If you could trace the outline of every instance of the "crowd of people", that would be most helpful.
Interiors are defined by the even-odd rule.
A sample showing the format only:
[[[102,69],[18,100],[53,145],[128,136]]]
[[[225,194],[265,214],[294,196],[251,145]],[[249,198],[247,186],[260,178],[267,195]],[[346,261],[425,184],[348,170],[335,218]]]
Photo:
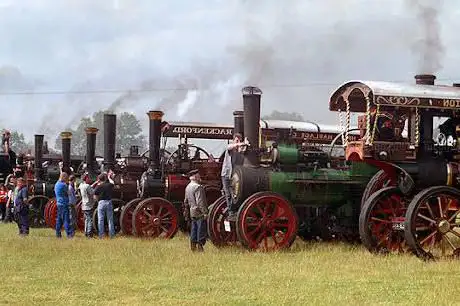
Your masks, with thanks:
[[[81,198],[81,205],[84,216],[84,233],[87,238],[93,238],[93,210],[97,209],[98,223],[98,237],[103,239],[105,232],[104,220],[107,219],[109,237],[113,238],[115,233],[112,197],[114,186],[113,178],[114,173],[111,171],[100,174],[94,182],[88,174],[83,175],[82,180],[78,188]],[[191,170],[189,174],[190,182],[185,189],[184,208],[185,219],[191,223],[190,243],[192,251],[204,251],[204,247],[207,237],[207,229],[206,220],[208,212],[206,196],[198,170]],[[28,193],[24,178],[11,178],[10,188],[4,185],[0,185],[0,217],[2,222],[12,222],[15,218],[18,225],[19,235],[24,236],[29,235],[29,208],[27,203]],[[67,238],[73,238],[76,230],[76,210],[77,198],[76,177],[61,170],[60,177],[54,187],[57,209],[56,226],[55,230],[57,239],[62,237],[61,231],[63,227]],[[236,211],[232,197],[231,175],[235,166],[242,163],[242,157],[239,153],[244,146],[249,144],[246,139],[243,143],[241,135],[236,134],[231,144],[229,144],[225,152],[221,174],[223,189],[229,213],[229,220],[235,219]]]

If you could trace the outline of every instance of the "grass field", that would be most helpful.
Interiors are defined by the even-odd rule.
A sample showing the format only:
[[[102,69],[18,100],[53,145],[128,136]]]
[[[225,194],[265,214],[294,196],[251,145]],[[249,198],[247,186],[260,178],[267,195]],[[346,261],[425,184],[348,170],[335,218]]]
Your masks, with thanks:
[[[436,305],[459,304],[460,262],[448,262],[426,263],[412,256],[374,256],[361,248],[343,244],[306,244],[297,240],[291,251],[267,254],[247,252],[239,249],[219,250],[208,243],[205,253],[199,254],[189,252],[187,236],[179,235],[168,241],[147,241],[120,237],[113,240],[86,240],[80,234],[74,240],[55,240],[52,229],[32,229],[29,237],[24,238],[18,237],[15,225],[0,224],[0,304],[33,305],[53,304],[58,305],[122,304],[171,305],[223,304],[228,305],[355,305],[402,304]]]

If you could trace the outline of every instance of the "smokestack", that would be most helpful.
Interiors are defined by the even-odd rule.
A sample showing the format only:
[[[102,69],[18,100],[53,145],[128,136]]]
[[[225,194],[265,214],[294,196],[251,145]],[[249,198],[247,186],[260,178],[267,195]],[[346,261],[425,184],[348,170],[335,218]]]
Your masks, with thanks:
[[[105,165],[106,171],[113,168],[115,164],[115,155],[116,133],[116,114],[104,114],[104,119],[103,123],[104,129],[104,160],[103,164]]]
[[[429,74],[418,74],[420,75],[415,75],[416,84],[423,85],[435,85],[435,82],[436,76]]]
[[[133,145],[130,148],[130,154],[128,155],[135,157],[135,156],[139,156],[139,146]]]
[[[161,128],[162,118],[164,114],[162,111],[150,111],[146,114],[149,116],[149,149],[150,167],[153,169],[160,169],[160,150],[161,132]]]
[[[237,133],[241,134],[244,139],[244,112],[242,111],[235,111],[233,112],[234,120],[234,134],[238,134]]]
[[[48,144],[47,141],[44,141],[43,148],[43,154],[49,154]]]
[[[63,172],[65,172],[69,174],[71,173],[70,164],[71,166],[71,143],[72,133],[70,132],[63,132],[61,133],[62,145],[62,152]]]
[[[86,157],[87,170],[89,173],[93,173],[96,167],[95,151],[96,141],[96,137],[98,130],[97,128],[93,127],[89,127],[85,129],[85,131],[87,136],[87,140]]]
[[[246,154],[244,164],[250,166],[256,167],[260,165],[259,160],[259,142],[260,120],[260,103],[262,91],[256,87],[249,86],[242,89],[243,96],[244,114],[244,136],[249,140],[250,145]]]
[[[35,180],[39,180],[43,179],[43,170],[42,166],[43,160],[43,147],[44,135],[34,135],[35,141],[35,153],[34,162],[35,170],[34,168],[35,176]]]

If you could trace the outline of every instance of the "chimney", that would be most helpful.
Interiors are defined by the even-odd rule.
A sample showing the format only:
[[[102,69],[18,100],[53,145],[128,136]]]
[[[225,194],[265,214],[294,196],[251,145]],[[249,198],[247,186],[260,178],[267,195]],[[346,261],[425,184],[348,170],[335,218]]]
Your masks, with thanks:
[[[149,116],[149,151],[150,167],[153,169],[160,169],[160,150],[161,132],[161,128],[162,118],[164,114],[162,111],[150,111],[146,114]]]
[[[130,148],[130,153],[129,155],[133,157],[135,157],[139,156],[139,146],[133,145]]]
[[[47,141],[44,141],[43,148],[43,154],[49,154],[48,144]]]
[[[234,120],[234,135],[238,133],[242,135],[244,140],[244,112],[242,111],[235,111],[233,112]]]
[[[258,167],[260,165],[259,158],[259,142],[260,120],[260,103],[262,92],[259,88],[250,86],[242,88],[244,111],[244,133],[245,137],[249,140],[250,144],[246,153],[245,158],[244,164],[250,166]]]
[[[104,128],[104,162],[103,162],[105,170],[106,171],[113,168],[115,164],[115,155],[116,133],[116,114],[104,114],[103,126]]]
[[[419,75],[415,75],[416,84],[421,85],[436,85],[434,84],[436,77],[436,76],[429,74],[417,74]]]
[[[460,87],[460,83],[453,83],[453,87]]]
[[[62,152],[63,172],[65,172],[69,174],[71,174],[71,168],[70,170],[71,160],[71,143],[72,133],[70,132],[63,132],[61,133],[62,145]]]
[[[85,131],[87,136],[87,140],[86,157],[87,171],[92,174],[95,171],[96,167],[95,148],[96,144],[96,137],[98,130],[97,128],[93,127],[89,127],[85,129]]]
[[[34,162],[35,170],[34,168],[35,175],[35,179],[38,180],[42,180],[43,178],[43,170],[42,166],[43,160],[43,147],[44,135],[34,135],[35,141],[35,153]]]

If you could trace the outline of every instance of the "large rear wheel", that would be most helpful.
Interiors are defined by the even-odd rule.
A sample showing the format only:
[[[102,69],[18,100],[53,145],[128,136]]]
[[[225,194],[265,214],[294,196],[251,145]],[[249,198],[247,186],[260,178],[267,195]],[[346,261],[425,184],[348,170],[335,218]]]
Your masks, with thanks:
[[[413,199],[409,205],[406,215],[405,228],[405,237],[410,248],[419,257],[425,259],[458,258],[460,254],[460,191],[452,187],[440,186],[436,186],[420,191]]]

